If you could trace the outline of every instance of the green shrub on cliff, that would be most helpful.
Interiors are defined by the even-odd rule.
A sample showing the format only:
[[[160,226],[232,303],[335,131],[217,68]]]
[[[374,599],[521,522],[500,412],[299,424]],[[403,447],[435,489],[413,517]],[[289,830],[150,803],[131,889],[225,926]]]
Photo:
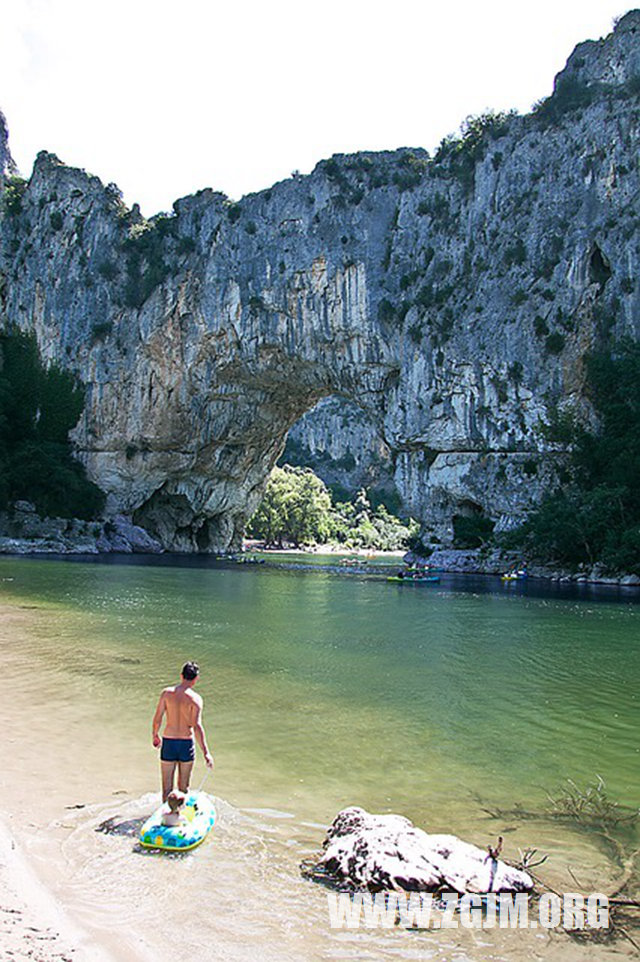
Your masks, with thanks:
[[[124,301],[127,306],[140,308],[155,289],[165,281],[176,269],[174,254],[176,249],[177,233],[177,218],[171,215],[159,214],[146,223],[144,227],[131,233],[121,245],[126,257],[126,278],[124,288]]]
[[[0,334],[0,505],[4,506],[9,501],[21,499],[32,501],[41,514],[89,519],[97,516],[102,509],[104,498],[102,491],[87,479],[82,465],[73,458],[68,432],[77,422],[84,405],[83,390],[69,373],[53,366],[47,369],[41,363],[34,338],[18,333]]]
[[[448,171],[449,175],[456,178],[467,193],[473,189],[476,165],[483,160],[491,142],[505,136],[512,120],[516,115],[515,111],[501,112],[489,111],[481,115],[468,117],[461,126],[459,135],[451,135],[443,139],[434,157],[434,164]]]
[[[552,95],[534,104],[532,115],[535,121],[543,128],[559,122],[565,114],[589,106],[596,99],[602,88],[602,84],[593,84],[589,85],[576,77],[568,75],[561,78],[557,84]]]
[[[10,176],[6,179],[5,188],[2,198],[2,208],[5,213],[11,216],[18,216],[22,211],[22,202],[27,186],[27,181],[20,176]]]
[[[640,573],[640,344],[628,341],[614,346],[613,350],[592,355],[588,361],[588,394],[599,416],[599,427],[592,430],[567,417],[555,418],[548,428],[550,438],[569,445],[571,453],[566,475],[557,489],[546,496],[524,525],[505,539],[508,546],[517,546],[525,549],[529,556],[547,562],[570,565],[601,563],[607,570]]]
[[[552,332],[545,339],[545,349],[548,353],[556,355],[561,353],[565,345],[565,339],[563,335],[558,332]]]

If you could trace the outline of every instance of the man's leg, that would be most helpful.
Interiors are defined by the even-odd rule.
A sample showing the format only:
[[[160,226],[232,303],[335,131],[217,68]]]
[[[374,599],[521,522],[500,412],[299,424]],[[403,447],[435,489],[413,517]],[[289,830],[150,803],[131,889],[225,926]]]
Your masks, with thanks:
[[[177,763],[174,761],[163,761],[161,763],[162,785],[162,799],[164,803],[168,796],[173,789],[174,785],[174,775]]]
[[[193,761],[187,762],[178,762],[178,789],[186,794],[189,790],[190,778],[194,763]]]

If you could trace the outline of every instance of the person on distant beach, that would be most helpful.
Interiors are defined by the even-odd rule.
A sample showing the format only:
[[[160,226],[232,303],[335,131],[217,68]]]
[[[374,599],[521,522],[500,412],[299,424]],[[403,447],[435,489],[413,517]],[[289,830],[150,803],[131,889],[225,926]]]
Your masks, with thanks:
[[[170,792],[166,800],[170,811],[165,812],[162,817],[162,825],[172,827],[185,823],[185,819],[181,810],[185,803],[187,795],[180,791],[175,790]]]
[[[195,756],[194,735],[203,753],[205,762],[209,768],[213,768],[213,759],[208,748],[202,720],[203,700],[193,689],[199,677],[199,666],[194,662],[187,662],[182,668],[180,684],[163,689],[152,721],[152,741],[155,748],[161,747],[162,801],[166,801],[173,790],[176,768],[178,773],[178,789],[184,793],[188,792]],[[162,740],[158,734],[164,715],[167,715]]]

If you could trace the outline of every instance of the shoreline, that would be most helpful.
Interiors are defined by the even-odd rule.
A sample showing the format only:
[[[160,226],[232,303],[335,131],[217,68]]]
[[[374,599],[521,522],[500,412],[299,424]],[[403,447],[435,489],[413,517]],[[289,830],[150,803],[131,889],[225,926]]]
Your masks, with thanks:
[[[84,921],[56,888],[56,880],[62,867],[54,847],[42,848],[50,829],[55,826],[66,801],[43,809],[42,774],[37,762],[43,731],[33,716],[29,715],[28,736],[24,732],[24,717],[30,706],[20,699],[14,706],[15,715],[7,717],[3,733],[6,759],[0,777],[0,789],[5,799],[0,818],[0,958],[20,962],[119,962],[116,947]],[[0,603],[0,639],[4,656],[11,650],[10,638],[21,648],[38,631],[40,611],[28,610],[30,606],[3,599]],[[9,661],[8,684],[13,686],[22,669]],[[45,784],[44,796],[49,799],[52,787]],[[142,962],[142,956],[131,953],[132,962]],[[16,754],[13,747],[19,743],[22,749]]]
[[[71,558],[78,560],[109,557],[117,562],[119,555],[206,558],[222,561],[251,562],[246,556],[260,554],[276,558],[289,555],[334,556],[342,560],[349,559],[354,564],[382,559],[424,563],[443,573],[499,576],[525,565],[529,577],[564,584],[580,584],[630,588],[640,587],[640,575],[625,572],[609,573],[604,571],[598,563],[572,570],[548,564],[535,564],[517,552],[505,551],[496,547],[462,548],[435,546],[427,559],[409,549],[379,550],[362,547],[351,548],[336,542],[301,546],[267,547],[261,539],[244,538],[240,549],[201,554],[195,551],[181,553],[165,551],[160,543],[126,516],[118,515],[107,522],[86,522],[56,518],[40,518],[33,504],[20,500],[15,504],[11,525],[0,517],[0,557],[36,557]]]
[[[212,561],[242,563],[243,556],[260,554],[279,562],[281,558],[292,555],[307,556],[335,555],[336,559],[349,557],[364,563],[381,559],[425,563],[444,574],[499,577],[507,571],[522,565],[522,559],[496,551],[481,555],[479,549],[437,548],[429,558],[423,558],[408,551],[370,551],[362,549],[348,550],[336,545],[320,545],[313,548],[262,548],[249,543],[242,552],[226,553],[187,553],[146,551],[126,552],[99,552],[78,550],[61,550],[60,544],[50,544],[45,547],[40,543],[23,540],[17,545],[13,542],[11,551],[0,539],[0,558],[13,559],[55,560],[94,563],[122,563],[145,564],[148,559],[152,563],[170,566],[172,558],[197,566],[198,558]],[[527,564],[528,576],[513,583],[523,584],[530,580],[565,585],[631,589],[640,589],[640,576],[633,574],[606,575],[595,566],[589,571],[575,571],[543,565]]]
[[[526,558],[513,552],[504,552],[498,549],[486,550],[478,549],[436,548],[428,559],[422,559],[410,552],[405,553],[408,560],[423,560],[434,567],[448,573],[494,576],[501,576],[506,572],[526,566],[527,576],[518,583],[526,582],[528,578],[562,584],[633,588],[640,587],[640,579],[638,575],[621,572],[615,575],[607,575],[596,564],[589,569],[581,569],[574,571],[564,568],[528,562]]]
[[[114,956],[82,930],[55,898],[33,869],[5,816],[0,818],[0,956],[14,960],[36,960],[40,962],[117,962]]]
[[[310,555],[337,555],[343,557],[356,557],[360,559],[369,559],[383,557],[404,558],[407,553],[407,549],[389,550],[383,550],[358,548],[350,549],[338,544],[322,544],[309,547],[286,547],[280,548],[262,547],[250,541],[245,543],[242,554],[287,555],[291,554]]]

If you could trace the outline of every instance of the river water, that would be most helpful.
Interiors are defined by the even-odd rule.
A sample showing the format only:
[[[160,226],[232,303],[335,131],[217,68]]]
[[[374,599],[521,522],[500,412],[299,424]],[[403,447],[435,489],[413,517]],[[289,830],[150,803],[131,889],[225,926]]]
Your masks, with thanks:
[[[123,959],[171,959],[174,940],[201,959],[273,960],[462,958],[620,958],[621,945],[578,946],[561,934],[506,932],[333,931],[329,927],[325,890],[300,878],[299,862],[319,848],[326,826],[345,805],[404,814],[428,831],[455,833],[484,847],[502,833],[507,857],[534,846],[549,856],[541,873],[556,889],[589,891],[613,889],[617,872],[610,847],[594,829],[549,817],[550,801],[572,780],[581,790],[603,778],[608,795],[622,806],[637,807],[640,799],[640,611],[635,593],[574,597],[482,579],[444,576],[441,585],[397,586],[380,574],[315,566],[182,565],[166,557],[158,564],[107,564],[1,558],[0,602],[5,608],[0,659],[11,708],[4,730],[6,765],[1,777],[13,823],[46,880],[84,926]],[[205,786],[217,799],[219,822],[210,841],[187,857],[169,858],[135,852],[134,837],[138,822],[157,805],[158,761],[150,741],[150,723],[158,693],[190,658],[199,661],[207,731],[217,764]],[[193,779],[196,788],[205,773],[200,759]],[[116,834],[95,830],[110,818]],[[630,828],[623,843],[634,847]]]

